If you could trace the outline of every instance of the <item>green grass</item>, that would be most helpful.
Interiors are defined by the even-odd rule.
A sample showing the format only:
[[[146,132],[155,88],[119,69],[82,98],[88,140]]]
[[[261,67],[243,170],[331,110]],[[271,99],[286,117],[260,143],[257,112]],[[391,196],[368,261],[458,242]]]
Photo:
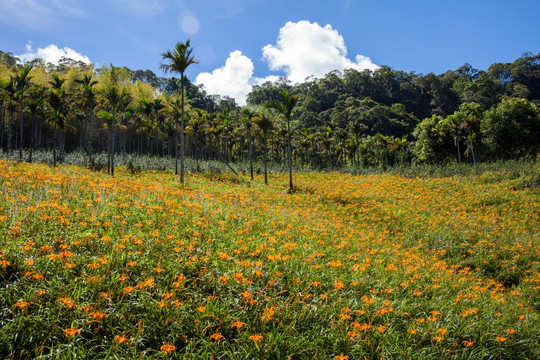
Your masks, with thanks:
[[[0,358],[103,359],[167,358],[273,359],[384,358],[397,359],[540,359],[540,231],[539,193],[534,186],[522,186],[539,174],[538,162],[484,165],[483,171],[462,169],[453,176],[430,176],[429,171],[387,174],[303,173],[295,175],[296,192],[287,195],[287,175],[273,172],[266,187],[260,174],[252,183],[244,173],[237,177],[229,173],[188,174],[185,186],[169,171],[158,171],[153,159],[136,174],[123,165],[115,178],[71,164],[52,168],[45,165],[0,161],[0,235],[3,239],[0,258]]]

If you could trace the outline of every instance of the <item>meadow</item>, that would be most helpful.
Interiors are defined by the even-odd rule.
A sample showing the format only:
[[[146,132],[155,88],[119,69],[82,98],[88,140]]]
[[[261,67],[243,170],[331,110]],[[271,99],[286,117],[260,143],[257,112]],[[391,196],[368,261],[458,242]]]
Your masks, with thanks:
[[[454,176],[380,174],[295,173],[295,192],[287,194],[287,174],[272,173],[266,187],[260,174],[251,182],[247,174],[188,174],[185,187],[174,174],[158,171],[133,172],[121,167],[114,178],[76,165],[52,166],[0,160],[0,358],[27,359],[134,359],[138,358],[213,359],[540,359],[540,192],[535,178],[540,171],[539,161],[528,163],[526,173],[515,174],[504,168]]]

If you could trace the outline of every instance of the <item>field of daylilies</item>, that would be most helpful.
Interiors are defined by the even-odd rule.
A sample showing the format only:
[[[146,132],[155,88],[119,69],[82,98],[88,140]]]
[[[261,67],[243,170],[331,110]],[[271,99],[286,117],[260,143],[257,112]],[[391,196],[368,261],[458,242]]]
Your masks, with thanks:
[[[212,359],[540,359],[540,193],[536,187],[523,186],[523,177],[506,176],[505,171],[449,177],[408,177],[387,174],[353,175],[334,173],[295,174],[296,192],[287,193],[287,174],[272,174],[266,187],[260,174],[252,183],[247,175],[187,174],[185,187],[173,173],[143,172],[134,175],[120,168],[115,178],[82,167],[66,165],[54,168],[46,165],[0,161],[0,359],[132,359],[141,358]],[[531,163],[530,174],[540,172],[539,162]]]

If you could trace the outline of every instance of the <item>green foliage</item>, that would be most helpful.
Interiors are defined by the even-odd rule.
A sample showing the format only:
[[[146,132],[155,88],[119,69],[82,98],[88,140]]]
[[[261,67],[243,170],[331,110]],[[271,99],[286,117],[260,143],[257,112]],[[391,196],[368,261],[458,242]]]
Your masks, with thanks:
[[[4,195],[0,202],[0,234],[4,241],[0,256],[0,358],[53,358],[190,359],[289,358],[332,359],[355,358],[474,359],[538,358],[540,327],[538,213],[534,211],[540,194],[528,188],[511,190],[518,181],[538,173],[538,163],[516,162],[490,164],[407,167],[408,177],[395,173],[361,175],[307,172],[297,176],[297,191],[284,197],[286,174],[272,174],[272,186],[265,186],[260,175],[252,182],[247,175],[215,174],[193,175],[188,186],[182,186],[171,172],[142,171],[135,174],[120,168],[116,179],[78,166],[53,167],[0,160],[0,187]],[[133,166],[147,162],[157,166],[164,158],[131,157]],[[86,153],[66,154],[66,161],[87,161]],[[106,162],[106,154],[96,154],[96,162]]]
[[[507,158],[505,159],[527,156],[535,157],[540,151],[540,114],[538,108],[533,104],[523,99],[505,99],[495,108],[493,108],[487,112],[481,123],[481,127],[483,135],[483,140],[486,150],[494,157]]]

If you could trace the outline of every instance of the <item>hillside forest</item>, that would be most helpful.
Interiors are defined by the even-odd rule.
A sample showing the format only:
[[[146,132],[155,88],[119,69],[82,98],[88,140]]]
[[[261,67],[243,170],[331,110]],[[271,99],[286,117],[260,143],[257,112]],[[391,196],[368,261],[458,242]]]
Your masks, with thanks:
[[[63,57],[57,66],[38,59],[23,64],[10,53],[0,52],[0,146],[4,154],[32,162],[32,154],[38,150],[53,151],[55,163],[62,161],[64,154],[79,150],[91,157],[97,153],[147,155],[165,157],[177,156],[178,130],[185,103],[185,154],[193,160],[217,160],[229,162],[261,161],[285,165],[287,161],[287,124],[290,119],[291,154],[293,167],[323,170],[351,169],[374,166],[385,167],[410,164],[472,163],[521,158],[537,158],[540,148],[540,54],[526,53],[511,63],[495,63],[486,70],[478,70],[467,64],[439,75],[399,71],[383,65],[376,70],[331,72],[321,79],[309,78],[298,84],[292,84],[285,78],[255,86],[247,98],[247,105],[239,106],[235,99],[210,94],[183,75],[185,91],[182,93],[182,75],[171,72],[172,77],[161,77],[149,70],[134,70],[110,64],[99,68]],[[264,105],[281,100],[280,91],[295,95],[297,101],[288,119]]]

